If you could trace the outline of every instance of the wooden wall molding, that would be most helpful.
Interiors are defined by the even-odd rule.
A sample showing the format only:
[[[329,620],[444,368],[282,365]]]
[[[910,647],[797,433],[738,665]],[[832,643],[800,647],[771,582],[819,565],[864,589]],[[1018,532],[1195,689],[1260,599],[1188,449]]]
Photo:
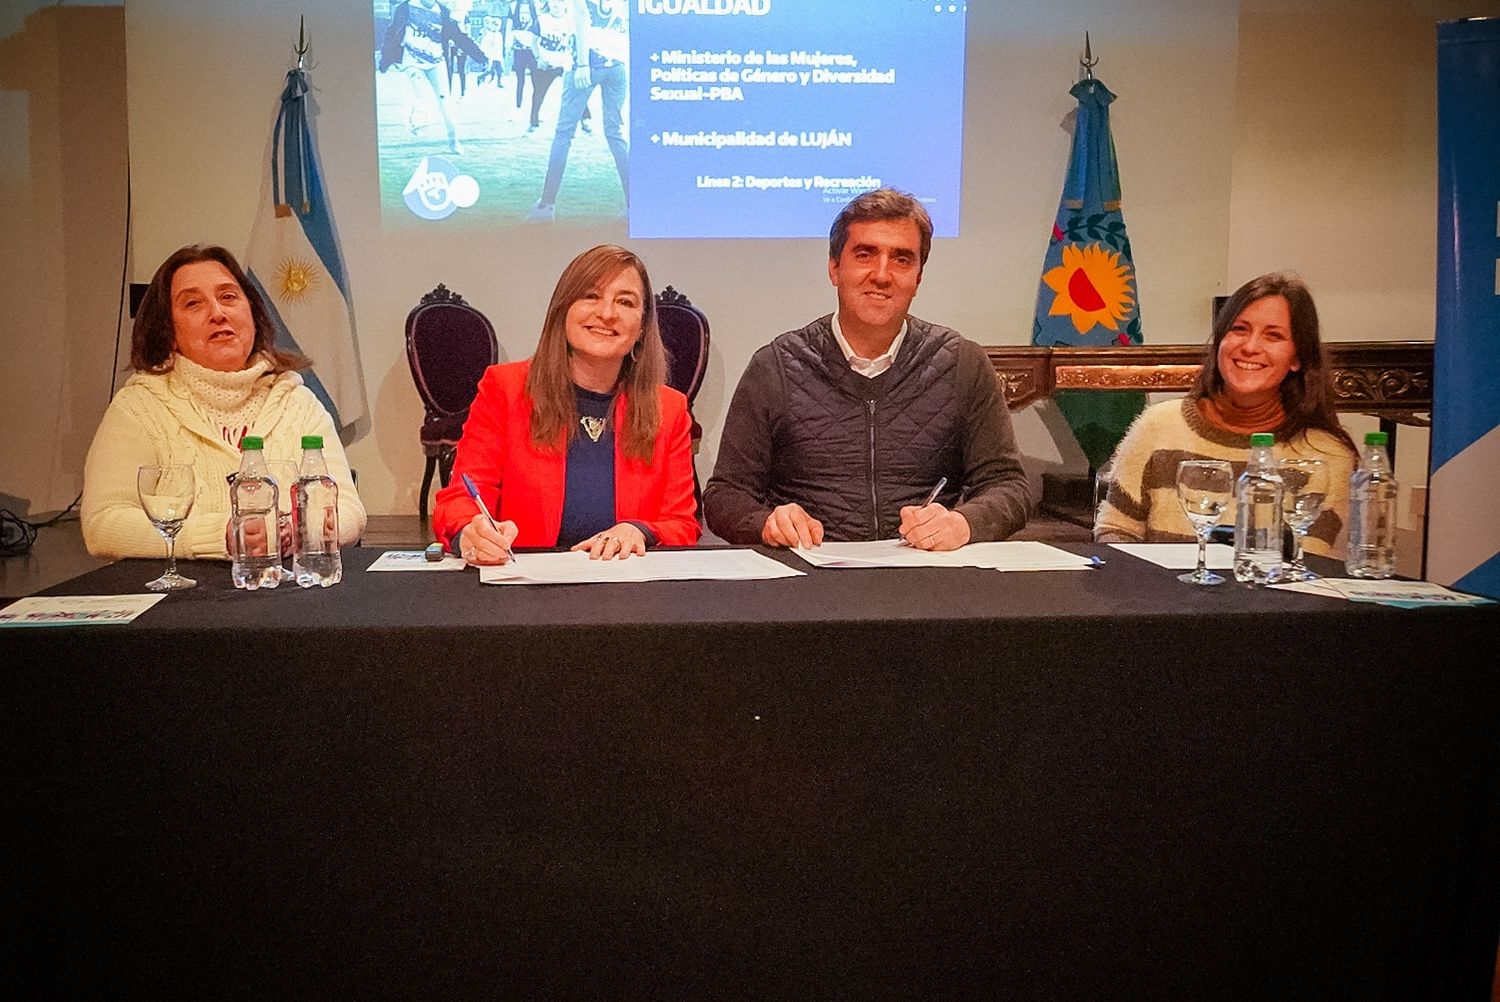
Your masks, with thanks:
[[[992,346],[984,348],[1004,388],[1011,410],[1021,409],[1060,390],[1184,392],[1190,388],[1198,372],[1204,349],[1202,345],[1146,345],[1120,348],[1052,348],[1029,346]],[[1432,402],[1433,346],[1431,341],[1325,342],[1331,368],[1336,410],[1371,414],[1402,423],[1428,425]]]

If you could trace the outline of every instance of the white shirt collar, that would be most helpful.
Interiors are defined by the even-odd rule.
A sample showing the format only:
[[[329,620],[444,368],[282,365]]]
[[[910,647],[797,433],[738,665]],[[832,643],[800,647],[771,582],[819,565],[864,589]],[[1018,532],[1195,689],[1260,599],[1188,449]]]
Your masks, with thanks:
[[[852,370],[868,378],[873,378],[888,370],[892,365],[899,351],[908,328],[907,321],[903,320],[902,325],[886,352],[875,358],[869,359],[856,355],[853,349],[842,332],[837,311],[832,316],[832,328],[835,339]]]

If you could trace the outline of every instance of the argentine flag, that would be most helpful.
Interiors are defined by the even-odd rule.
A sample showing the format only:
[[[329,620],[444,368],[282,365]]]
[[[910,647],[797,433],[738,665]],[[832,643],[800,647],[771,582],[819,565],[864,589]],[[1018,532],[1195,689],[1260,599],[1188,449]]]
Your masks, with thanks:
[[[263,296],[277,330],[276,345],[296,350],[313,360],[313,368],[302,373],[303,379],[329,411],[341,433],[367,415],[365,388],[354,333],[347,279],[319,169],[317,151],[311,135],[306,106],[309,84],[305,71],[298,67],[287,74],[265,167],[266,174],[245,260],[248,276]]]
[[[1500,114],[1500,21],[1470,20],[1438,25],[1438,161],[1439,187],[1437,327],[1435,341],[1434,402],[1426,576],[1429,580],[1472,592],[1500,598],[1500,440],[1500,239]]]

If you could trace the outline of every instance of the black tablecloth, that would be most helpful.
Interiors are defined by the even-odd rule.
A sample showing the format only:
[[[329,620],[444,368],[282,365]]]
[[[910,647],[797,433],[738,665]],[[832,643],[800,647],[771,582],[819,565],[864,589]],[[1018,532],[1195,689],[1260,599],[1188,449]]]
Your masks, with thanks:
[[[814,570],[794,580],[491,588],[465,573],[363,573],[375,552],[346,551],[346,581],[331,589],[235,592],[225,564],[184,563],[200,587],[165,599],[129,626],[0,631],[14,886],[23,893],[15,931],[29,977],[39,988],[227,994],[850,997],[977,995],[1024,998],[1486,998],[1500,926],[1500,607],[1408,611],[1235,586],[1197,588],[1109,548],[1078,547],[1107,559],[1098,571],[1005,574],[976,570]],[[161,562],[124,561],[52,589],[61,595],[137,592]]]

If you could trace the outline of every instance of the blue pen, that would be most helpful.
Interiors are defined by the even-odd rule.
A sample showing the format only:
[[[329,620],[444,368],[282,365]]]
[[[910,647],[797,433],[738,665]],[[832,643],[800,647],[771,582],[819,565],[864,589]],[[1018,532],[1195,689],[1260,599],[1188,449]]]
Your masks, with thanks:
[[[485,504],[474,482],[468,474],[464,473],[461,478],[468,494],[474,501],[491,526],[504,539],[498,525]],[[514,562],[516,557],[513,551],[506,545],[507,559]]]

